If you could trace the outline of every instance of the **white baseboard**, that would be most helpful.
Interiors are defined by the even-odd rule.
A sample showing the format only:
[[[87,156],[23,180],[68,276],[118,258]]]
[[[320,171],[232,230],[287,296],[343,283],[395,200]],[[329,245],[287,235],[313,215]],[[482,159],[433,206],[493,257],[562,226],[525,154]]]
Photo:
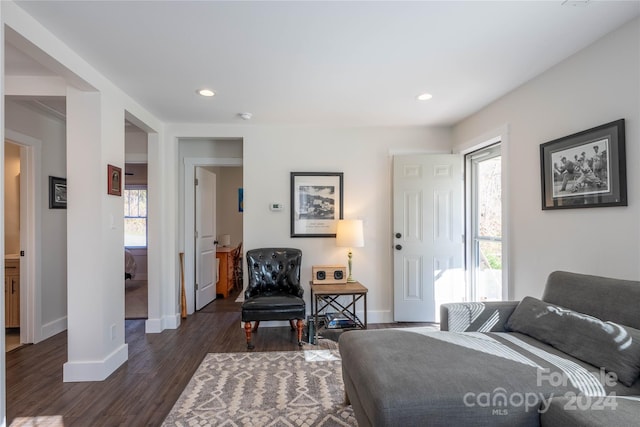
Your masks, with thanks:
[[[150,319],[152,318],[147,319],[145,323],[145,333],[159,333],[166,329],[177,329],[180,325],[180,314],[176,313],[175,315],[171,315],[160,318]]]
[[[145,333],[158,333],[162,332],[162,323],[161,319],[152,319],[150,318],[145,321]]]
[[[63,366],[63,382],[74,382],[103,381],[128,359],[128,344],[123,344],[104,359],[99,361],[72,361],[66,362]]]
[[[163,329],[177,329],[180,325],[180,313],[176,313],[173,315],[165,316],[162,318],[163,324]]]
[[[40,333],[39,342],[55,335],[66,330],[67,330],[67,317],[65,316],[60,318],[42,325]]]

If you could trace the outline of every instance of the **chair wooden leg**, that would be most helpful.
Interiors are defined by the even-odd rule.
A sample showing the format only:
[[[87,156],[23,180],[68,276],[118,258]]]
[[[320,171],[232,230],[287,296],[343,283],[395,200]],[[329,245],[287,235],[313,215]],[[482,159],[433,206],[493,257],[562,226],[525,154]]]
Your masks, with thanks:
[[[293,319],[291,319],[290,322],[290,326],[292,331],[295,331],[296,329],[296,327]]]
[[[303,334],[303,326],[304,328],[303,320],[299,319],[297,321],[297,334],[298,342],[299,346],[303,346],[302,338]]]
[[[247,344],[247,348],[249,349],[253,349],[254,347],[252,343],[251,335],[252,331],[251,322],[245,322],[244,328],[245,330]]]
[[[258,329],[260,322],[261,321],[255,321],[254,328],[253,327],[253,332],[256,332]]]

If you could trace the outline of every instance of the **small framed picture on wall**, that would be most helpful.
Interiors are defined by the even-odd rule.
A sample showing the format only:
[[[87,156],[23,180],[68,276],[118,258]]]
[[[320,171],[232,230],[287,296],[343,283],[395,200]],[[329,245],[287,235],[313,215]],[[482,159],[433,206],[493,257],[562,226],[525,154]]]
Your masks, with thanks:
[[[108,194],[110,195],[121,196],[122,192],[122,169],[118,167],[112,165],[108,165]]]
[[[52,176],[49,176],[49,209],[67,209],[67,186],[66,179]]]

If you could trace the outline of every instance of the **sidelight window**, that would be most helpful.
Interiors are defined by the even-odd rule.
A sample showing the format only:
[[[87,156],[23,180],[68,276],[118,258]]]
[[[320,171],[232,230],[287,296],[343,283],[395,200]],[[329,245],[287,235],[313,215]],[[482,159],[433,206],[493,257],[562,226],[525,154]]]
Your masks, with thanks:
[[[468,265],[470,284],[468,291],[468,298],[472,301],[491,301],[502,300],[503,296],[502,281],[502,266],[503,262],[502,247],[502,196],[501,173],[501,148],[499,143],[465,155],[468,181],[467,188],[469,192],[467,214],[467,226],[469,230],[467,243]]]

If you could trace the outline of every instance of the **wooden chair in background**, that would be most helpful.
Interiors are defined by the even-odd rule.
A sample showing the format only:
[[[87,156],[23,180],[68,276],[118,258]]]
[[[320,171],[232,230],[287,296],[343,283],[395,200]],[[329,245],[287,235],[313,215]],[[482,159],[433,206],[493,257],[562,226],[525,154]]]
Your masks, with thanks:
[[[231,255],[233,264],[233,283],[234,289],[243,290],[243,273],[242,262],[243,258],[242,245],[241,241],[236,248],[234,248]]]

